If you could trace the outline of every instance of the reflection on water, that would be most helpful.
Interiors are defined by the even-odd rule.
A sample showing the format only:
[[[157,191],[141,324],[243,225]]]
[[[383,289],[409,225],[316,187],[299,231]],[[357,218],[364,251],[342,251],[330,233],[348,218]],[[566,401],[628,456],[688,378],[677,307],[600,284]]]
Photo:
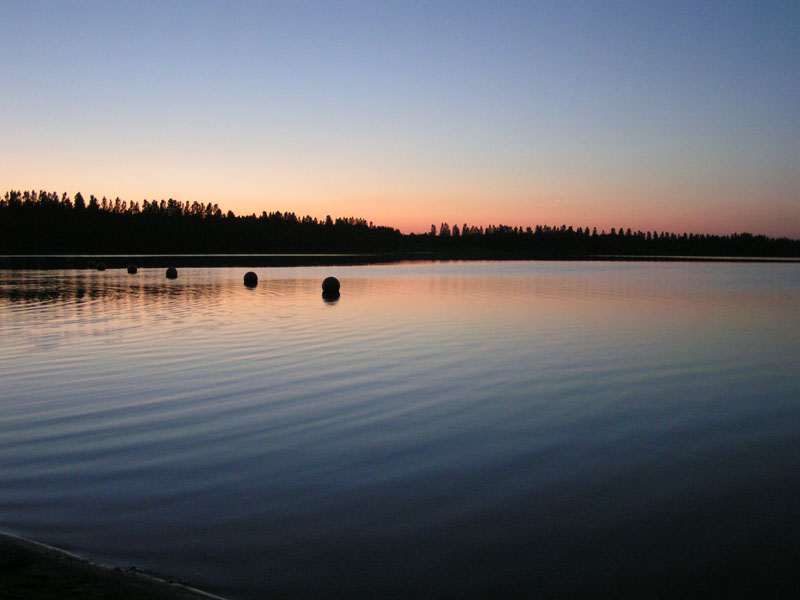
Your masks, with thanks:
[[[795,508],[800,485],[798,265],[567,263],[430,263],[334,269],[343,286],[339,299],[322,298],[320,284],[331,268],[260,269],[257,288],[243,286],[244,269],[182,269],[178,280],[166,280],[163,271],[0,271],[0,490],[1,527],[113,563],[139,565],[234,598],[297,596],[403,596],[618,594],[762,591],[793,578],[795,544],[800,531]]]

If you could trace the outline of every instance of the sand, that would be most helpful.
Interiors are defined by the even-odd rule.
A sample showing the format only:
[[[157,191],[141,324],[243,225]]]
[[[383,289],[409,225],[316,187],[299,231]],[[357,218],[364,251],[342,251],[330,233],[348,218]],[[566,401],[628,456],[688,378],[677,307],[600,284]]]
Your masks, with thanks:
[[[4,600],[76,600],[80,599],[163,600],[223,600],[218,597],[180,584],[168,582],[136,571],[105,567],[80,558],[64,551],[46,545],[9,535],[0,534],[0,597]]]

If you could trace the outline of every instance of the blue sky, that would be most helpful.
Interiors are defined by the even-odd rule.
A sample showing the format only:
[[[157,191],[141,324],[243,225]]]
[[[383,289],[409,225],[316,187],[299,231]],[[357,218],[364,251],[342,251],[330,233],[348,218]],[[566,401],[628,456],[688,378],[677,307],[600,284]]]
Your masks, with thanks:
[[[357,216],[418,232],[441,222],[524,225],[545,224],[727,233],[742,230],[800,237],[800,2],[528,2],[62,2],[5,2],[0,5],[0,69],[5,91],[0,97],[0,185],[5,189],[45,189],[137,200],[166,198],[217,203],[238,213],[284,210],[317,216]]]

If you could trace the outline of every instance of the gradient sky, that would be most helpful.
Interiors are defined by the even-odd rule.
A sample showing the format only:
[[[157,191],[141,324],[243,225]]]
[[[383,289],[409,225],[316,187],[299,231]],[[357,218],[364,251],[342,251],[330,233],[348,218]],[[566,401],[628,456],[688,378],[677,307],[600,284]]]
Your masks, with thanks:
[[[209,2],[5,1],[0,2],[0,190],[35,189],[137,200],[170,198],[214,203],[240,214],[278,210],[318,216],[358,216],[407,231],[426,231],[432,223],[587,226],[717,233],[745,231],[800,238],[800,2]]]

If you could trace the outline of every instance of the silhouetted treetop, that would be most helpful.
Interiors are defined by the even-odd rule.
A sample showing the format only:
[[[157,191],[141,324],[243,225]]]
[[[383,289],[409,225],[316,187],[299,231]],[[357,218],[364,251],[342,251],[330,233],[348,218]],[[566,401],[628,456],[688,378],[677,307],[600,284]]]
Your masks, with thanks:
[[[635,256],[721,256],[800,257],[800,241],[742,233],[721,236],[716,235],[633,230],[629,227],[612,228],[608,233],[589,226],[543,225],[527,226],[450,224],[446,222],[432,224],[428,233],[403,235],[393,227],[377,226],[360,217],[318,218],[277,211],[238,216],[214,203],[183,202],[173,199],[130,201],[89,196],[88,204],[80,192],[72,198],[52,192],[11,190],[0,201],[0,254],[194,253],[351,252],[431,252],[455,258],[485,255],[535,257],[630,255]]]

